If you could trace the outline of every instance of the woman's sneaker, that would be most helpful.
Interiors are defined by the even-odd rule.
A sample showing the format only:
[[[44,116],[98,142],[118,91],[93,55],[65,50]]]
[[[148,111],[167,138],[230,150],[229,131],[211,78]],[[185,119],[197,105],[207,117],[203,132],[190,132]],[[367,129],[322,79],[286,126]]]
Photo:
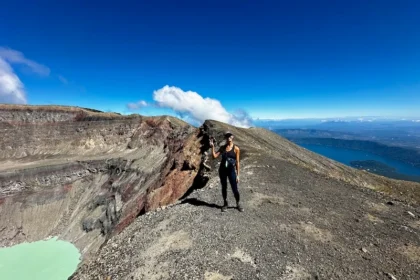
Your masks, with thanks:
[[[237,206],[238,211],[243,212],[244,210],[240,203],[238,203]]]
[[[222,212],[226,212],[228,208],[228,205],[226,204],[224,204],[221,209]]]

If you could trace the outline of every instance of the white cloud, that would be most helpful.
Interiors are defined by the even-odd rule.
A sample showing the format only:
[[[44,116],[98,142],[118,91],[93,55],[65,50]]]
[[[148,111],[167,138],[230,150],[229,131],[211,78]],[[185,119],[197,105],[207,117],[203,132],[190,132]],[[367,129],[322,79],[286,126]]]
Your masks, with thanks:
[[[196,123],[201,123],[208,119],[216,120],[240,127],[249,127],[252,123],[251,119],[245,111],[239,111],[234,114],[230,114],[221,104],[218,100],[209,98],[204,98],[196,92],[190,91],[184,91],[177,87],[167,85],[162,88],[154,91],[153,97],[158,106],[172,109],[179,114],[185,119],[189,119]]]
[[[26,104],[27,100],[23,84],[19,78],[15,73],[11,65],[14,64],[22,64],[28,67],[32,71],[42,76],[48,76],[50,73],[50,69],[47,67],[36,62],[26,58],[22,53],[12,49],[0,47],[0,103]]]
[[[0,103],[24,104],[28,103],[27,102],[23,84],[17,75],[13,71],[12,67],[3,59],[0,56]]]
[[[67,85],[68,84],[68,80],[64,77],[62,75],[58,75],[58,79],[64,84]]]
[[[131,110],[137,110],[143,107],[149,106],[148,105],[148,103],[146,101],[142,100],[140,101],[139,101],[135,103],[129,103],[127,104],[127,108]]]
[[[5,61],[11,64],[22,64],[28,66],[33,72],[38,74],[42,76],[48,76],[50,73],[50,69],[47,67],[32,60],[28,59],[20,52],[12,49],[1,47],[0,48],[0,58],[1,58]]]

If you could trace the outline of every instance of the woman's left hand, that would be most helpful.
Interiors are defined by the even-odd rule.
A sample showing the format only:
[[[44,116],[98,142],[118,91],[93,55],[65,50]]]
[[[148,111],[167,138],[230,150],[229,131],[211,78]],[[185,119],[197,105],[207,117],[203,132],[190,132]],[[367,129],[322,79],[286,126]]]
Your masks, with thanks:
[[[239,176],[236,176],[236,181],[238,184],[239,180]]]

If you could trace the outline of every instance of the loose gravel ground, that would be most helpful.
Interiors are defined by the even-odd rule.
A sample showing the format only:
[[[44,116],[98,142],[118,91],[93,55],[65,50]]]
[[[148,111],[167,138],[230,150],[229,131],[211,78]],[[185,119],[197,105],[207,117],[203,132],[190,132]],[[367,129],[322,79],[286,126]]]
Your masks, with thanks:
[[[214,171],[211,179],[203,189],[195,191],[180,203],[141,216],[122,233],[111,238],[102,249],[97,258],[81,266],[72,279],[153,279],[204,279],[208,280],[225,279],[420,279],[420,234],[419,210],[398,201],[391,201],[388,197],[368,189],[354,186],[311,172],[300,166],[268,156],[253,156],[245,159],[242,164],[240,190],[245,211],[241,213],[234,208],[235,203],[230,191],[229,198],[232,207],[223,213],[220,209],[222,200],[218,179]]]

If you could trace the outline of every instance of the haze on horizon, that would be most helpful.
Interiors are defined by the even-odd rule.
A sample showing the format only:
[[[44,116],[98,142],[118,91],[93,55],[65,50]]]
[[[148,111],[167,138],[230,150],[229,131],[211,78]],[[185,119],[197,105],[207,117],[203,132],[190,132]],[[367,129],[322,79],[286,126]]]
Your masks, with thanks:
[[[214,119],[240,126],[249,126],[255,119],[326,118],[357,117],[370,116],[420,119],[420,27],[420,3],[416,1],[298,1],[294,3],[275,1],[163,1],[157,2],[135,1],[102,2],[74,0],[32,2],[17,0],[3,3],[0,12],[2,20],[0,31],[0,103],[27,104],[53,104],[79,106],[126,114],[135,113],[146,115],[174,115],[194,124],[200,123],[205,119]]]

